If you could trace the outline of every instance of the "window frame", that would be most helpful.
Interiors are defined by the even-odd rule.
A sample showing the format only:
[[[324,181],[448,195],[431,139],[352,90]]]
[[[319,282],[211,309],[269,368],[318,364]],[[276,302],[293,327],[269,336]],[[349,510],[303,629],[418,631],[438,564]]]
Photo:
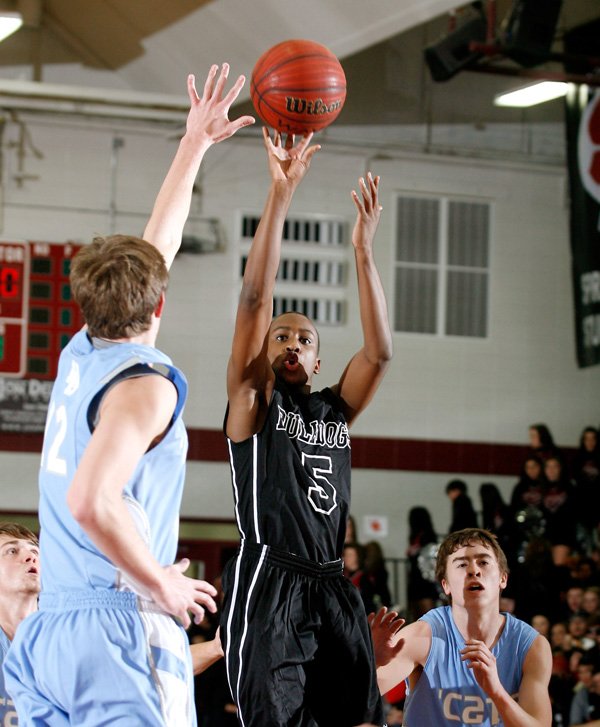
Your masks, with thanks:
[[[407,189],[394,190],[393,201],[392,238],[390,247],[391,267],[390,289],[392,293],[391,298],[391,321],[393,334],[412,337],[424,337],[448,340],[475,341],[489,341],[491,336],[492,279],[494,212],[494,202],[490,197]],[[399,202],[401,198],[419,199],[436,202],[439,206],[437,240],[438,262],[425,262],[401,261],[397,260],[399,209]],[[437,299],[435,311],[435,331],[405,331],[396,329],[396,314],[398,301],[397,272],[399,268],[418,270],[431,270],[437,272]],[[486,205],[488,211],[487,238],[487,268],[475,266],[460,266],[448,262],[450,238],[449,229],[450,207],[451,202]],[[447,311],[448,275],[451,272],[486,274],[487,280],[485,322],[485,335],[475,335],[447,333],[448,319]]]

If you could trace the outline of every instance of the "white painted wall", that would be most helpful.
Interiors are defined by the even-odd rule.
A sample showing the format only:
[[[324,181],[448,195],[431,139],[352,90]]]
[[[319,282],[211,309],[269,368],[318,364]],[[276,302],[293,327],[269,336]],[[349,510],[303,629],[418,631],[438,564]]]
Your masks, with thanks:
[[[578,370],[575,359],[565,169],[558,167],[421,155],[395,149],[372,168],[382,176],[383,217],[377,239],[377,256],[387,294],[391,301],[394,212],[394,193],[412,191],[482,196],[493,204],[490,334],[486,340],[394,335],[395,357],[390,371],[372,405],[355,424],[355,433],[368,436],[525,444],[528,424],[545,420],[560,445],[575,446],[582,428],[600,421],[600,367]],[[114,230],[140,235],[163,176],[177,145],[172,130],[124,123],[88,122],[24,115],[33,145],[44,155],[37,159],[27,146],[23,171],[38,178],[17,184],[16,125],[9,121],[4,133],[4,189],[0,235],[4,239],[89,240],[92,234],[112,232],[111,201],[115,206]],[[259,138],[238,138],[209,150],[199,182],[203,194],[194,200],[192,215],[218,216],[225,230],[226,251],[208,255],[180,255],[175,261],[159,343],[186,372],[191,386],[185,421],[192,427],[220,428],[225,404],[224,378],[239,284],[235,228],[241,212],[260,212],[267,184],[267,168]],[[364,515],[388,515],[393,528],[383,543],[387,555],[401,556],[406,548],[408,510],[415,505],[428,505],[439,533],[447,530],[451,509],[443,485],[455,475],[355,470],[353,511],[360,524]],[[364,135],[362,144],[324,146],[297,195],[291,212],[344,215],[352,225],[355,211],[348,192],[365,171],[368,158],[381,151],[380,141]],[[227,465],[192,462],[182,514],[201,517],[231,517],[232,503]],[[0,453],[0,508],[35,510],[37,459],[35,455]],[[352,277],[348,326],[322,330],[322,385],[332,383],[360,342],[357,305]],[[116,188],[111,187],[111,151],[115,136],[125,141],[116,158]],[[478,507],[478,486],[487,476],[465,476]],[[495,479],[507,498],[516,476]]]

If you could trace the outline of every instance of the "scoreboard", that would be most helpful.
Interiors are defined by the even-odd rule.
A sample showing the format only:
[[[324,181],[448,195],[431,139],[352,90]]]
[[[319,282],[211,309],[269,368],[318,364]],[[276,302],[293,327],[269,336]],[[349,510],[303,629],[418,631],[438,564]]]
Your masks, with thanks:
[[[82,327],[83,321],[79,308],[72,299],[69,281],[70,264],[72,258],[81,246],[68,243],[52,243],[31,241],[19,242],[0,241],[0,376],[22,378],[55,379],[58,360],[61,351],[74,333]]]

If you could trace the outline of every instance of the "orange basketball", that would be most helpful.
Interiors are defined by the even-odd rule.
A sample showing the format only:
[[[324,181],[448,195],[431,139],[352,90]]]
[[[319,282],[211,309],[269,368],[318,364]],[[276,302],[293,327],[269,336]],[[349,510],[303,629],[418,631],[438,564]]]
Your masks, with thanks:
[[[334,54],[323,45],[307,40],[286,40],[267,50],[257,61],[252,72],[250,91],[252,101],[257,113],[265,124],[287,134],[301,134],[322,129],[331,124],[340,113],[346,97],[346,78],[340,62]]]

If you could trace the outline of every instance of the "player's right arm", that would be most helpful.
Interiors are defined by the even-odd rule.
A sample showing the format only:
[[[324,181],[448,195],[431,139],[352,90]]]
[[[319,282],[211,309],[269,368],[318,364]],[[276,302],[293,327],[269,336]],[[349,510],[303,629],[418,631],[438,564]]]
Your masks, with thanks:
[[[101,552],[105,554],[115,566],[125,572],[145,590],[160,607],[180,620],[186,629],[190,624],[189,611],[193,613],[197,622],[203,618],[205,606],[214,613],[217,609],[213,599],[217,590],[207,582],[186,577],[184,573],[189,565],[187,558],[167,568],[158,563],[139,534],[122,495],[142,456],[168,429],[177,399],[176,389],[170,381],[160,375],[146,375],[125,380],[115,385],[105,396],[100,407],[100,418],[80,461],[67,494],[67,504],[75,519]]]
[[[509,694],[499,680],[494,657],[485,646],[477,648],[477,645],[470,647],[468,642],[463,654],[471,648],[476,654],[469,656],[470,664],[478,683],[494,703],[505,727],[550,727],[552,722],[552,710],[548,690],[552,669],[552,657],[550,644],[545,637],[538,635],[528,651],[523,664],[523,672],[517,700]]]
[[[227,436],[234,441],[243,441],[259,430],[268,404],[274,375],[268,360],[266,339],[273,313],[273,292],[279,263],[284,222],[295,190],[305,175],[313,155],[321,147],[317,145],[309,146],[313,134],[305,135],[297,146],[293,146],[293,138],[289,136],[284,146],[280,134],[276,133],[273,141],[267,129],[262,129],[271,179],[268,195],[246,264],[238,306],[232,348],[227,370],[227,388],[229,407],[226,428]]]
[[[384,607],[375,614],[370,614],[369,619],[374,649],[378,684],[381,694],[386,693],[412,674],[417,672],[425,663],[431,647],[431,628],[425,621],[418,621],[403,627],[404,621],[398,618],[397,613]]]

